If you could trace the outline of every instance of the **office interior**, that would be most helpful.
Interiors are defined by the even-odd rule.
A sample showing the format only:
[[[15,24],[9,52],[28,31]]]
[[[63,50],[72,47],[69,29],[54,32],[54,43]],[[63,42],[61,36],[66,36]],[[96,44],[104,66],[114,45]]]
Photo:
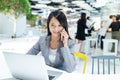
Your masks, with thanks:
[[[115,42],[112,38],[112,31],[106,31],[105,41],[103,41],[103,49],[100,48],[100,44],[98,43],[98,39],[99,31],[101,27],[101,21],[104,20],[109,20],[109,16],[112,15],[119,15],[120,17],[120,0],[29,0],[29,1],[31,5],[31,12],[36,18],[33,20],[28,20],[27,21],[26,16],[19,17],[19,18],[17,21],[16,34],[16,38],[12,37],[14,33],[14,23],[12,22],[10,17],[2,13],[0,13],[0,59],[0,75],[4,73],[7,73],[6,68],[3,64],[3,59],[2,52],[5,51],[14,52],[22,54],[28,53],[26,52],[36,43],[40,36],[46,35],[47,34],[47,30],[46,25],[47,18],[50,12],[54,10],[58,10],[58,9],[64,12],[67,17],[70,37],[74,40],[75,40],[75,37],[77,29],[77,21],[79,18],[81,13],[83,12],[87,14],[91,19],[91,22],[94,22],[93,26],[94,28],[94,30],[92,31],[90,36],[86,36],[86,40],[82,43],[84,43],[84,46],[82,46],[82,52],[88,56],[88,60],[87,61],[85,74],[92,74],[92,72],[93,66],[93,60],[94,58],[94,72],[93,74],[101,74],[103,74],[102,69],[103,71],[103,60],[99,60],[100,69],[99,73],[98,72],[98,60],[92,56],[107,55],[105,54],[110,55],[117,57],[115,61],[116,69],[115,75],[116,74],[120,74],[120,40],[115,39]],[[74,72],[79,73],[77,74],[82,74],[82,72],[84,64],[84,60],[80,59],[77,56],[76,60],[77,64],[76,68]],[[114,58],[113,58],[112,57],[108,59],[112,59],[110,63],[111,67],[110,66],[111,73],[109,74],[114,74]],[[105,65],[105,74],[108,74],[108,70],[107,70],[109,65],[107,60],[106,59],[104,63]],[[114,46],[114,51],[112,52],[111,53],[112,45],[115,44],[118,46]]]

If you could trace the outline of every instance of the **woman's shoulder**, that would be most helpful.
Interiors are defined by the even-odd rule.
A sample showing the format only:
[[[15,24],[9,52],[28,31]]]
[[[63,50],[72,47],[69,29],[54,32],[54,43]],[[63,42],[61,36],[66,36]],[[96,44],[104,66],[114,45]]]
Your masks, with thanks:
[[[46,35],[44,36],[40,36],[39,41],[44,42],[50,37]]]
[[[45,35],[44,36],[40,36],[40,39],[44,39],[48,36]]]

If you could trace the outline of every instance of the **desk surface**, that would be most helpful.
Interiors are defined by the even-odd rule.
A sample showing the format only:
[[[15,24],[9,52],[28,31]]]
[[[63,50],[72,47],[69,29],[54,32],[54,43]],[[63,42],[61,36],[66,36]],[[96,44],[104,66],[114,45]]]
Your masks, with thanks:
[[[59,77],[59,79],[57,80],[67,80],[65,79],[70,80],[120,80],[120,74],[116,75],[112,74],[108,75],[102,75],[92,74],[94,75],[90,74],[87,74],[83,75],[85,74],[73,73],[63,73],[63,75]]]

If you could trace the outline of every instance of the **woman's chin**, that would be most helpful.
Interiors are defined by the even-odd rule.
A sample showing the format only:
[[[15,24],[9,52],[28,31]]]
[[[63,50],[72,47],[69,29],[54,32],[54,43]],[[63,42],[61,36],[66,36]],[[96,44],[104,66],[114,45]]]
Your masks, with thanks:
[[[53,34],[53,36],[58,37],[61,35],[59,34]]]

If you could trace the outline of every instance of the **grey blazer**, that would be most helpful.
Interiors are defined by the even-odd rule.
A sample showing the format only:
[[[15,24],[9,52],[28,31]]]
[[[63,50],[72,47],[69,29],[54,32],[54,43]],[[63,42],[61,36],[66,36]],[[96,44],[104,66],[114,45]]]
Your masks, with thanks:
[[[63,47],[63,45],[61,41],[60,44],[57,50],[57,53],[55,61],[55,65],[53,67],[57,68],[64,67],[64,69],[68,72],[72,72],[75,68],[76,63],[75,62],[75,58],[73,54],[74,50],[74,46],[75,44],[73,40],[69,39],[68,42],[68,46],[67,47]],[[50,36],[44,36],[40,37],[40,38],[34,46],[29,50],[27,54],[33,55],[37,55],[41,50],[41,52],[45,59],[46,64],[50,66],[52,66],[49,60],[49,46]]]

